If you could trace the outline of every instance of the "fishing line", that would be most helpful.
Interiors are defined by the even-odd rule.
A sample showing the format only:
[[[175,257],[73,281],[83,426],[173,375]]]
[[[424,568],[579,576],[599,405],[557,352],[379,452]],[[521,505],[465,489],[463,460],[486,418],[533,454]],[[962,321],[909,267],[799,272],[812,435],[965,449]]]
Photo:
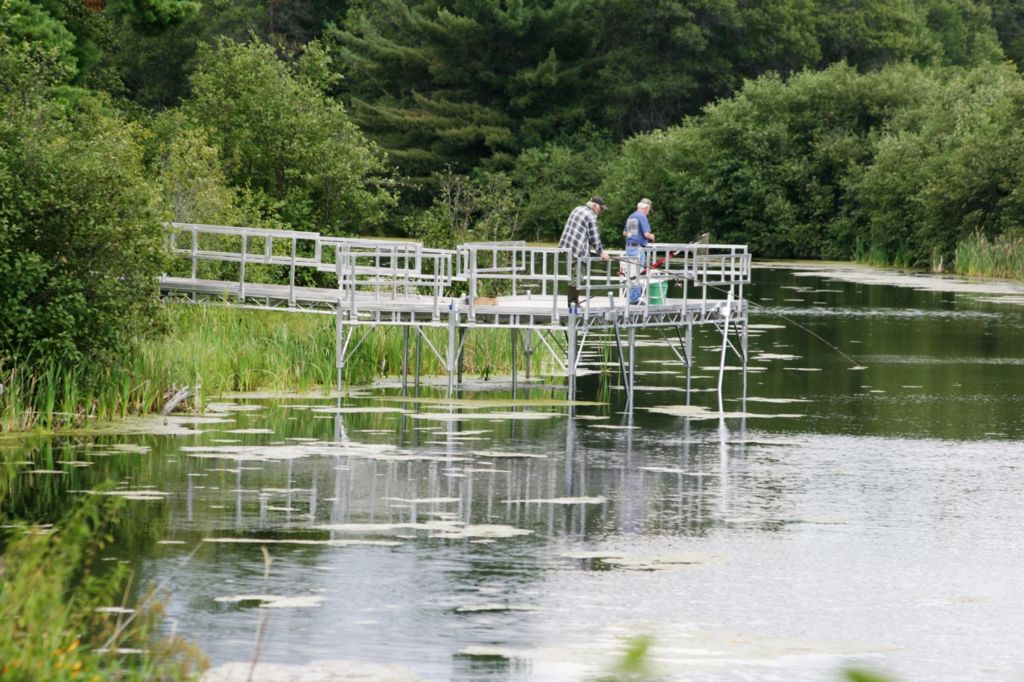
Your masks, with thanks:
[[[866,367],[859,364],[851,357],[836,346],[815,332],[784,314],[773,311],[768,307],[745,298],[748,305],[752,305],[780,318],[814,337],[841,356],[851,364],[850,371],[857,371],[866,369]],[[699,285],[704,286],[727,295],[729,291],[713,285],[698,283],[695,278],[684,275],[664,272],[664,276],[670,279],[689,281]],[[639,261],[632,259],[612,257],[613,260],[639,266],[645,269],[652,269],[657,266],[646,267]]]

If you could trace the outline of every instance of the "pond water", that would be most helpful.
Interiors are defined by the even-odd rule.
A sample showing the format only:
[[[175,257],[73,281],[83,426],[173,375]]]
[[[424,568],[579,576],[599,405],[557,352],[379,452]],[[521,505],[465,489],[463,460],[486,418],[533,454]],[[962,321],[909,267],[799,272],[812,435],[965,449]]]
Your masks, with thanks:
[[[459,401],[436,400],[439,391],[425,386],[418,400],[404,400],[394,386],[360,390],[350,397],[224,398],[180,433],[64,438],[27,447],[18,457],[61,474],[17,475],[4,511],[51,522],[68,497],[112,476],[132,510],[108,558],[131,562],[141,582],[168,589],[166,627],[198,643],[212,661],[207,679],[245,679],[261,626],[260,661],[277,664],[264,679],[588,680],[612,671],[634,636],[650,636],[649,666],[665,680],[838,680],[846,667],[867,668],[901,679],[1001,680],[1024,677],[1019,635],[1024,631],[1024,533],[1024,286],[974,290],[937,278],[873,278],[869,270],[781,264],[754,269],[750,370],[745,405],[738,371],[727,372],[724,419],[717,414],[718,338],[700,334],[691,403],[708,411],[686,410],[678,360],[654,336],[639,344],[636,409],[627,415],[615,374],[581,379],[576,405],[566,405],[564,389],[544,383],[521,386],[514,401],[507,383],[468,379]],[[261,545],[273,560],[266,574]]]

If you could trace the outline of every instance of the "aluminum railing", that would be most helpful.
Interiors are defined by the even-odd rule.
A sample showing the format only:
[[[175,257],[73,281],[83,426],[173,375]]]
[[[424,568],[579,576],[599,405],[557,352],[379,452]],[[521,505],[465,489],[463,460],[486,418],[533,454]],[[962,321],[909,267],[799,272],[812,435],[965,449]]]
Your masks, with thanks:
[[[612,261],[572,257],[565,248],[529,246],[524,241],[464,243],[453,250],[427,248],[418,242],[396,240],[330,237],[311,232],[195,224],[172,223],[168,239],[173,252],[188,261],[192,280],[197,280],[202,262],[238,263],[238,298],[246,300],[247,265],[273,265],[288,268],[288,304],[295,304],[296,274],[301,268],[336,275],[340,306],[357,316],[361,305],[398,306],[428,302],[435,318],[450,305],[456,284],[465,288],[467,314],[472,320],[481,304],[481,293],[497,293],[542,301],[554,320],[568,309],[565,298],[571,284],[577,291],[580,314],[589,315],[597,300],[609,301],[602,311],[622,305],[629,284],[623,272],[636,262],[620,251],[611,251]],[[743,285],[750,282],[751,256],[743,245],[659,244],[646,248],[638,277],[640,286],[649,291],[652,283],[667,280],[681,284],[684,302],[694,293],[704,301],[720,299],[729,294],[741,299]],[[645,309],[650,306],[648,297],[643,297]]]
[[[411,242],[369,243],[362,240],[344,240],[332,239],[331,244],[334,248],[334,266],[340,292],[340,302],[353,318],[359,315],[361,306],[373,306],[379,308],[385,305],[398,309],[429,302],[433,318],[437,319],[442,309],[447,308],[447,302],[453,282],[453,251],[425,248],[422,244]]]
[[[578,289],[581,313],[588,314],[593,301],[608,298],[613,301],[626,295],[626,291],[631,284],[649,292],[652,284],[660,282],[674,282],[682,285],[683,299],[689,299],[688,292],[692,287],[699,288],[702,298],[714,300],[727,297],[730,292],[736,297],[741,297],[743,285],[750,282],[751,258],[744,245],[658,244],[644,248],[642,257],[627,256],[624,251],[610,250],[611,260],[607,262],[591,257],[574,259],[572,279]],[[649,306],[649,298],[645,295],[642,306]],[[636,280],[630,281],[628,274],[633,274]]]
[[[505,242],[472,242],[457,246],[458,262],[457,280],[467,283],[466,305],[470,319],[475,318],[477,308],[481,305],[481,293],[486,289],[492,289],[491,293],[514,296],[526,296],[528,300],[545,301],[549,303],[552,317],[557,317],[565,306],[559,304],[559,296],[565,292],[571,280],[570,275],[571,262],[567,250],[554,247],[528,246],[522,241]]]
[[[275,265],[288,267],[289,303],[295,303],[296,274],[299,268],[318,268],[322,257],[321,237],[318,233],[260,228],[181,223],[171,223],[168,238],[170,252],[189,259],[191,279],[197,280],[201,263],[239,263],[238,274],[239,297],[243,302],[246,297],[247,265]],[[188,241],[184,246],[179,242],[182,238]]]

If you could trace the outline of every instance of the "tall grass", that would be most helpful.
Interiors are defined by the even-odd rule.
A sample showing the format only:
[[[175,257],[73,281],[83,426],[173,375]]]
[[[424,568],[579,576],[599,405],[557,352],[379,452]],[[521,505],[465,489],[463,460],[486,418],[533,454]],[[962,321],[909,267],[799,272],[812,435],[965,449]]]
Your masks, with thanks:
[[[141,412],[161,403],[163,389],[151,381],[133,376],[136,365],[134,356],[129,356],[125,362],[112,366],[104,366],[86,363],[69,366],[53,363],[24,363],[6,367],[0,364],[0,433],[26,430],[34,428],[57,429],[83,425],[90,418],[113,418]]]
[[[160,340],[146,344],[140,351],[138,375],[169,383],[202,385],[204,393],[213,394],[231,391],[280,390],[330,390],[336,379],[336,329],[334,316],[196,306],[170,306],[168,311],[172,331]],[[401,375],[404,331],[397,327],[355,327],[351,340],[343,378],[347,385],[368,383],[378,377]],[[463,351],[464,371],[469,374],[506,373],[511,370],[511,338],[507,330],[473,330],[467,334]],[[436,375],[445,372],[444,364],[430,349],[430,344],[444,355],[447,347],[447,329],[425,329],[429,343],[422,343],[421,374]],[[414,372],[415,332],[410,330],[408,372]],[[542,368],[542,353],[533,353],[534,371]],[[525,367],[520,345],[518,367]]]
[[[955,270],[960,275],[998,277],[1024,281],[1024,234],[1002,234],[991,240],[979,233],[959,243],[956,250]]]
[[[876,244],[869,244],[858,238],[855,242],[852,255],[852,261],[878,267],[910,268],[911,260],[910,253],[906,246],[900,245],[893,251],[883,246]]]
[[[154,321],[169,331],[157,338],[137,341],[120,361],[110,366],[83,364],[67,367],[51,364],[27,363],[10,367],[0,366],[0,432],[22,431],[34,428],[57,429],[83,425],[89,418],[110,419],[160,410],[177,388],[187,386],[202,396],[234,391],[330,391],[336,380],[335,350],[336,332],[334,316],[169,304],[162,312],[168,319]],[[344,372],[345,385],[365,384],[380,376],[400,376],[402,368],[403,330],[396,327],[357,327],[354,332]],[[463,349],[464,373],[487,377],[511,372],[511,338],[509,330],[478,329],[468,332]],[[431,345],[444,356],[447,348],[447,329],[425,329],[420,371],[424,375],[444,374],[444,363],[430,349]],[[535,339],[531,370],[536,375],[551,365],[546,352]],[[414,372],[415,332],[410,332],[408,373]],[[518,371],[525,369],[523,343],[518,344]]]

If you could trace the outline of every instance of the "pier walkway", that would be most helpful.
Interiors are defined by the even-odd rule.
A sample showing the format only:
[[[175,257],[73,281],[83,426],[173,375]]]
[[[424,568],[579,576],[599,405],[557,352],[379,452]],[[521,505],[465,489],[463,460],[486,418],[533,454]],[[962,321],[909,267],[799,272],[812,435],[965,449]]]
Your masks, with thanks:
[[[521,335],[528,379],[531,353],[544,349],[567,376],[570,399],[574,397],[580,357],[587,344],[613,339],[630,405],[633,393],[634,339],[638,328],[662,333],[678,358],[686,364],[689,402],[694,329],[711,325],[721,333],[718,389],[720,395],[727,351],[731,349],[742,362],[745,392],[748,342],[748,307],[742,289],[750,280],[750,257],[745,245],[657,244],[646,251],[649,265],[638,278],[645,293],[641,304],[628,305],[623,274],[624,253],[611,250],[612,260],[573,257],[566,249],[529,245],[522,241],[465,243],[454,249],[433,249],[413,241],[330,237],[316,233],[244,227],[172,223],[168,229],[174,261],[160,281],[161,296],[171,299],[248,308],[335,315],[336,323],[336,366],[339,386],[346,361],[371,328],[390,326],[403,327],[403,389],[408,375],[410,334],[415,334],[416,368],[424,343],[447,370],[449,396],[454,388],[466,332],[485,327],[511,330],[513,383],[516,377],[517,346]],[[422,330],[433,327],[447,330],[447,343],[439,349]]]

